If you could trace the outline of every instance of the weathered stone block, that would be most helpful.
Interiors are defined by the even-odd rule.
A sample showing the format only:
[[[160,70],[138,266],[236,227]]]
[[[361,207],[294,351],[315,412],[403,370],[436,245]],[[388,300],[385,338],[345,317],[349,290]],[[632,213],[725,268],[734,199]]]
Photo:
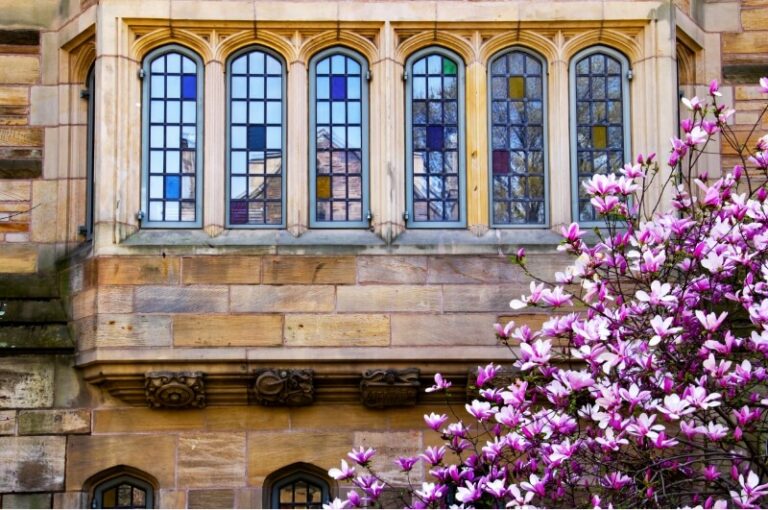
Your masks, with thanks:
[[[733,33],[726,33],[722,35],[722,49],[723,53],[764,53],[768,52],[768,40],[762,32],[754,31],[749,32]]]
[[[441,305],[441,290],[439,286],[393,285],[364,285],[362,286],[341,286],[337,288],[337,311],[346,312],[408,311],[414,312],[423,311],[440,311]]]
[[[133,310],[133,288],[125,286],[102,286],[97,289],[96,306],[99,313],[131,313]]]
[[[179,257],[143,256],[137,257],[111,257],[98,259],[98,280],[101,285],[136,285],[159,284],[175,284],[179,283]]]
[[[282,315],[174,315],[173,320],[173,331],[174,345],[195,347],[212,346],[224,347],[229,346],[276,346],[282,344]]]
[[[0,86],[0,105],[23,106],[29,105],[29,88],[27,87]]]
[[[93,411],[93,433],[98,434],[133,433],[187,431],[202,430],[205,425],[205,418],[204,411],[196,410],[171,410],[140,408],[117,408],[113,409],[98,409]]]
[[[38,436],[40,437],[0,437],[0,492],[33,492],[56,491],[63,489],[65,456],[65,437]]]
[[[35,247],[28,245],[10,245],[0,245],[0,273],[34,273],[37,269],[38,255]]]
[[[31,182],[26,180],[5,180],[0,182],[0,201],[27,201],[31,199]]]
[[[86,409],[60,409],[56,410],[44,410],[20,411],[18,418],[18,427],[19,435],[45,435],[68,434],[85,434],[90,433],[90,411]]]
[[[176,483],[175,477],[176,467],[176,437],[166,434],[127,435],[85,435],[69,436],[68,441],[66,476],[66,490],[74,491],[81,490],[84,482],[90,477],[99,472],[117,465],[128,465],[151,474],[156,478],[160,487],[174,487]],[[64,455],[62,451],[61,456],[63,462]]]
[[[36,494],[6,494],[2,496],[2,509],[48,509],[52,508],[52,494],[48,493],[38,493]]]
[[[510,311],[509,302],[513,299],[519,299],[520,295],[530,290],[527,284],[511,285],[463,285],[443,285],[443,312],[475,312]]]
[[[42,128],[22,127],[0,127],[0,146],[13,147],[39,147],[43,145],[43,132]],[[3,66],[0,61],[0,68]]]
[[[15,435],[16,431],[17,422],[16,411],[0,411],[0,435]]]
[[[208,489],[204,490],[191,490],[188,494],[188,509],[202,509],[209,508],[213,509],[230,508],[235,508],[235,491],[232,489]]]
[[[158,492],[159,504],[159,508],[170,509],[183,509],[187,508],[186,501],[186,491],[180,490],[161,490]]]
[[[376,432],[367,431],[354,433],[354,444],[374,448],[377,453],[373,460],[372,467],[377,474],[391,483],[406,485],[412,480],[419,480],[423,475],[423,463],[417,463],[409,476],[400,471],[394,461],[399,457],[412,455],[421,448],[422,435],[420,431],[400,432]]]
[[[44,360],[38,360],[27,358],[11,357],[13,358],[0,358],[0,408],[37,408],[50,407],[53,403],[54,366]]]
[[[53,508],[59,509],[76,508],[88,508],[89,497],[88,493],[80,491],[74,491],[70,492],[56,493],[53,496]]]
[[[205,286],[183,287],[161,286],[147,286],[135,288],[135,308],[137,312],[172,313],[226,312],[228,308],[228,288],[224,286]]]
[[[71,301],[72,305],[72,319],[76,320],[96,314],[96,289],[91,288],[73,296]]]
[[[432,345],[438,346],[455,345],[495,345],[496,341],[492,326],[496,321],[496,316],[492,314],[446,314],[442,315],[430,314],[392,314],[392,346],[401,346]]]
[[[768,24],[768,8],[751,9],[741,9],[741,14],[742,28],[749,31],[754,30],[765,31]]]
[[[504,257],[439,256],[441,257],[431,257],[429,261],[428,283],[484,283],[525,282],[527,277],[520,268],[512,264]]]
[[[291,409],[291,430],[333,430],[338,431],[347,430],[351,431],[360,430],[386,430],[388,426],[385,412],[366,408],[359,405],[336,405],[332,407],[317,405],[307,407]]]
[[[37,82],[39,75],[39,57],[35,56],[0,55],[0,83],[15,84],[31,84]]]
[[[182,264],[183,283],[188,284],[256,284],[260,282],[261,276],[261,257],[255,256],[199,256],[195,257],[183,257]]]
[[[334,310],[334,287],[329,285],[232,285],[230,289],[230,302],[231,310],[235,312],[327,312]]]
[[[178,439],[178,485],[184,487],[240,487],[245,485],[246,467],[245,455],[246,449],[246,437],[244,433],[220,433],[210,434],[181,435]]]
[[[305,315],[287,315],[285,319],[285,345],[292,346],[380,346],[389,345],[390,323],[388,315],[370,314],[341,314],[335,315],[307,314]]]
[[[124,314],[105,314],[97,316],[96,327],[96,341],[99,347],[134,347],[167,346],[172,344],[171,327],[171,320],[169,316],[158,315]]]
[[[260,430],[288,430],[290,426],[289,417],[291,412],[286,408],[267,408],[260,406],[217,407],[207,407],[204,412],[205,422],[205,430],[210,431],[240,431],[245,430],[249,431]]]
[[[356,269],[355,258],[346,256],[332,257],[284,256],[263,257],[263,284],[354,284],[356,279]]]
[[[358,283],[410,284],[417,284],[426,283],[427,275],[427,257],[421,256],[406,257],[396,256],[359,256],[357,260]]]
[[[42,176],[42,160],[36,159],[22,159],[6,160],[0,159],[0,178],[9,179],[15,179],[36,178]],[[0,124],[3,122],[0,118]]]

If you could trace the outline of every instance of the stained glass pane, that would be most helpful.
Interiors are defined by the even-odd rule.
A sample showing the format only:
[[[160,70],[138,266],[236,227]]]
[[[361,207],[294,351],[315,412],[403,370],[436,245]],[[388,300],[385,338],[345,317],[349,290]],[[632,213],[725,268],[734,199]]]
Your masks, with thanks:
[[[195,61],[178,53],[171,52],[154,59],[149,65],[150,95],[154,99],[148,102],[149,142],[150,151],[148,156],[147,219],[152,222],[196,222],[196,200],[194,190],[182,192],[182,182],[188,184],[196,182],[197,167],[196,162],[197,137],[199,126],[197,116],[197,90],[199,83],[198,68]],[[184,215],[179,214],[181,210],[189,211]]]
[[[283,170],[282,140],[284,129],[283,117],[284,105],[282,98],[283,80],[283,67],[279,60],[261,50],[253,50],[236,57],[229,66],[233,73],[230,78],[229,123],[229,221],[230,225],[275,226],[282,224],[283,195],[282,190],[282,178],[275,178],[272,183],[266,176],[280,174]],[[264,214],[268,208],[273,214]]]
[[[362,182],[359,176],[363,169],[363,135],[367,128],[363,123],[363,67],[352,57],[338,52],[323,58],[315,63],[315,76],[313,85],[315,89],[315,105],[316,138],[315,171],[317,175],[312,184],[315,188],[314,221],[323,222],[333,222],[362,221],[362,207],[363,197]],[[331,124],[329,128],[321,124]]]
[[[605,53],[596,53],[580,59],[575,65],[577,75],[575,96],[576,116],[576,166],[578,190],[577,216],[579,221],[595,221],[600,220],[590,203],[590,198],[583,190],[582,184],[596,174],[605,174],[617,171],[624,161],[624,125],[623,105],[626,100],[623,96],[621,71],[622,65],[617,59]],[[538,211],[530,210],[529,215],[538,214]]]
[[[429,54],[410,64],[410,80],[411,113],[409,131],[413,153],[411,166],[413,219],[418,222],[442,222],[459,221],[457,200],[462,192],[459,188],[459,166],[458,149],[464,142],[459,139],[458,106],[460,97],[457,61],[439,54]],[[506,94],[506,81],[503,86]]]
[[[531,173],[544,174],[542,154],[544,126],[543,78],[543,65],[528,53],[517,50],[511,50],[495,58],[491,65],[491,82],[498,85],[491,88],[491,131],[492,201],[493,223],[497,225],[528,224],[544,224],[545,201],[543,177],[539,178],[540,187],[533,191],[528,185]],[[534,206],[543,214],[530,215],[526,213]]]

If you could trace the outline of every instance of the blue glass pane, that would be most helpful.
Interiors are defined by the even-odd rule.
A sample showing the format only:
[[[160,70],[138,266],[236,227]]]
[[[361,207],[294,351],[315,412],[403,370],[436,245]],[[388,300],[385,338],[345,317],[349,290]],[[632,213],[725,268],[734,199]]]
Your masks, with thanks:
[[[431,150],[442,150],[443,146],[443,127],[438,125],[436,126],[432,125],[427,127],[427,148]]]
[[[196,99],[197,93],[197,80],[195,75],[183,75],[182,80],[182,99]]]
[[[347,81],[346,77],[342,76],[331,76],[331,99],[336,100],[345,100],[347,97]]]
[[[248,150],[260,151],[266,149],[266,130],[265,126],[259,125],[254,126],[249,124],[248,129]]]
[[[169,200],[176,200],[180,199],[181,191],[181,180],[180,176],[176,175],[167,175],[165,183],[165,198]]]

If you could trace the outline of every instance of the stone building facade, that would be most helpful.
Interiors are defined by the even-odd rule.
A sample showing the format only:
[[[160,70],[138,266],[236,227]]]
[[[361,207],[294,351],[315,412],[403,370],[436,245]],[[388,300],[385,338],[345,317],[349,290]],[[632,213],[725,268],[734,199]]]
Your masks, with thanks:
[[[440,439],[424,429],[422,415],[446,404],[423,391],[437,371],[455,380],[454,406],[466,401],[468,373],[479,364],[511,357],[495,340],[491,324],[510,316],[509,299],[525,292],[527,277],[504,257],[524,245],[533,268],[545,274],[563,263],[554,250],[560,225],[591,218],[579,201],[578,180],[640,152],[662,151],[676,130],[679,91],[703,94],[710,79],[721,80],[724,101],[736,104],[735,130],[757,121],[765,101],[754,83],[768,72],[768,5],[763,1],[648,0],[552,1],[370,0],[330,2],[243,0],[0,0],[0,296],[5,304],[0,327],[0,484],[2,507],[114,507],[119,504],[187,508],[298,506],[345,492],[325,474],[356,444],[383,451],[379,471],[401,482],[389,460]],[[528,313],[514,320],[539,325],[544,316]],[[727,155],[711,157],[710,165],[728,164]]]

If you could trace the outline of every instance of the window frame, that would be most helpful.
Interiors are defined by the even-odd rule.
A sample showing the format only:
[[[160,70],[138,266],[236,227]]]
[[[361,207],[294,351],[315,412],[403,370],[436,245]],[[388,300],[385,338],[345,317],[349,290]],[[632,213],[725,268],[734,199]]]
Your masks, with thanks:
[[[458,229],[466,229],[468,225],[467,210],[467,176],[466,147],[467,143],[466,130],[466,95],[465,60],[458,54],[440,45],[431,45],[420,49],[409,55],[404,64],[405,80],[405,113],[404,117],[405,125],[404,139],[405,143],[406,210],[407,214],[406,228],[423,229],[439,229],[443,228]],[[412,69],[415,62],[430,54],[437,54],[455,61],[457,65],[458,140],[457,145],[458,149],[459,199],[459,221],[414,221],[413,178],[413,95],[412,86],[413,74]]]
[[[548,63],[545,57],[537,52],[527,47],[519,45],[512,45],[504,48],[494,53],[487,61],[487,74],[486,78],[487,102],[486,115],[487,119],[488,183],[489,224],[492,229],[549,229],[551,220],[551,205],[549,155],[549,130],[548,122],[549,110],[548,106],[549,72]],[[494,222],[493,163],[493,143],[492,134],[493,122],[492,71],[493,65],[496,60],[516,51],[523,53],[537,60],[542,68],[542,149],[544,184],[543,196],[544,210],[544,223],[524,223],[506,224]]]
[[[252,44],[239,49],[228,56],[224,70],[225,86],[225,198],[225,229],[285,229],[287,224],[287,188],[288,152],[286,147],[288,115],[287,104],[287,64],[283,56],[271,48],[258,44]],[[231,108],[232,99],[231,94],[232,71],[231,70],[234,60],[253,51],[259,51],[276,59],[281,64],[281,101],[282,119],[281,126],[282,130],[281,137],[281,172],[282,180],[281,217],[281,224],[232,224],[230,220],[231,182]]]
[[[198,229],[203,227],[203,212],[204,148],[205,144],[204,135],[204,101],[205,67],[202,59],[195,51],[176,43],[161,46],[146,54],[142,61],[141,69],[143,73],[141,113],[142,119],[141,145],[142,149],[142,160],[140,211],[140,228],[155,228]],[[150,128],[150,118],[149,111],[151,99],[150,95],[151,79],[151,65],[155,59],[170,53],[178,53],[195,61],[197,82],[196,113],[195,184],[195,222],[175,221],[149,221],[149,184],[150,144],[149,136]]]
[[[147,481],[127,474],[123,474],[110,478],[100,482],[94,487],[91,503],[91,508],[103,508],[103,493],[126,482],[132,485],[144,490],[146,495],[145,497],[146,504],[145,508],[155,508],[154,486]]]
[[[95,146],[94,142],[95,126],[95,65],[91,65],[86,78],[86,86],[85,90],[87,102],[86,125],[86,180],[85,184],[86,192],[85,223],[80,229],[80,233],[84,236],[84,242],[92,241],[94,232],[95,187],[94,174],[94,152]]]
[[[309,227],[321,229],[369,228],[370,224],[370,167],[369,132],[370,128],[369,117],[369,91],[370,69],[368,61],[364,56],[356,51],[344,46],[337,45],[325,49],[313,55],[309,61],[308,85],[309,111],[308,159],[309,179],[308,187],[309,191]],[[337,54],[341,54],[356,61],[361,67],[361,152],[362,156],[361,167],[361,210],[362,216],[360,221],[318,221],[316,217],[317,211],[316,183],[317,175],[317,122],[316,115],[317,87],[316,83],[317,73],[317,65],[320,61]]]
[[[579,198],[578,145],[576,81],[576,66],[578,62],[594,54],[602,53],[617,60],[621,66],[623,143],[624,163],[631,158],[631,103],[629,74],[632,70],[630,61],[623,53],[611,47],[599,44],[587,47],[574,54],[569,60],[569,114],[570,118],[569,127],[570,131],[569,142],[570,146],[571,184],[570,188],[571,210],[571,220],[584,227],[604,227],[607,222],[600,220],[579,222]]]
[[[278,479],[271,483],[269,494],[270,499],[268,508],[280,508],[279,494],[281,489],[287,485],[302,481],[309,482],[321,488],[321,497],[320,506],[331,501],[331,488],[327,481],[307,471],[294,471]]]

